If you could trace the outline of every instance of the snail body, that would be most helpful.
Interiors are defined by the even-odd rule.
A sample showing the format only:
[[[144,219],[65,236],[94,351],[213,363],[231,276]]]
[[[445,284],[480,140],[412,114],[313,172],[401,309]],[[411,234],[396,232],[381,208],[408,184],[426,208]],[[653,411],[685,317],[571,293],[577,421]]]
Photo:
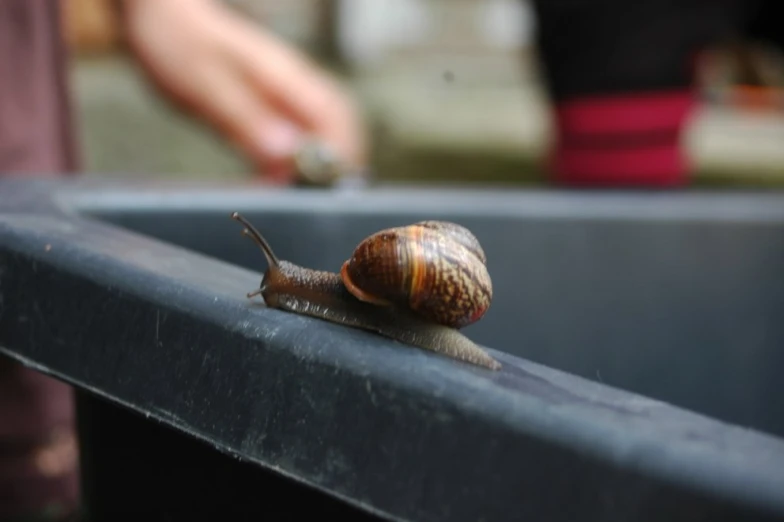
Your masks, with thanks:
[[[248,294],[248,298],[261,294],[267,306],[374,332],[396,340],[494,370],[500,369],[500,364],[458,330],[479,320],[488,309],[492,298],[492,284],[485,265],[485,255],[477,239],[466,229],[456,224],[442,221],[425,221],[404,227],[386,229],[369,236],[358,245],[350,258],[344,262],[339,273],[310,269],[277,258],[263,236],[236,211],[231,217],[245,226],[243,234],[254,240],[264,253],[268,265],[258,289]]]

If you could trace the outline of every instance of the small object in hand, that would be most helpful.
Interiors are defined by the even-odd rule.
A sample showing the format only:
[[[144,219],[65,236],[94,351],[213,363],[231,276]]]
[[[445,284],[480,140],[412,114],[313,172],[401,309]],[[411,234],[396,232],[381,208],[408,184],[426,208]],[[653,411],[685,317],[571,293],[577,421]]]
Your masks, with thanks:
[[[332,147],[322,141],[309,136],[300,148],[294,158],[295,167],[297,171],[298,180],[305,184],[314,185],[331,185],[344,175],[344,169],[337,155]]]

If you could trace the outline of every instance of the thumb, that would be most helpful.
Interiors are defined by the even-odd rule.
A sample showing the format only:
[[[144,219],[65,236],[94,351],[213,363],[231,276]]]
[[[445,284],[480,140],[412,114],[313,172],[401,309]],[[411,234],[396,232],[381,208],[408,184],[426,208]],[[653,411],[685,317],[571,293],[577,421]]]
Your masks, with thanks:
[[[362,165],[365,160],[364,131],[359,113],[353,99],[331,75],[311,61],[307,56],[279,40],[275,35],[262,31],[245,32],[237,30],[231,42],[236,61],[257,95],[263,98],[276,113],[286,115],[306,132],[323,140],[336,150],[343,160],[354,166]]]
[[[301,131],[295,123],[282,116],[245,82],[229,71],[220,70],[211,75],[209,85],[200,108],[207,118],[213,120],[248,157],[263,174],[278,182],[290,182],[294,176],[293,158],[301,142]]]
[[[258,115],[255,123],[239,132],[247,132],[247,136],[239,140],[248,143],[247,148],[249,156],[260,166],[264,173],[275,181],[284,182],[292,182],[295,176],[294,165],[294,158],[298,150],[302,138],[301,132],[294,124],[270,111]]]

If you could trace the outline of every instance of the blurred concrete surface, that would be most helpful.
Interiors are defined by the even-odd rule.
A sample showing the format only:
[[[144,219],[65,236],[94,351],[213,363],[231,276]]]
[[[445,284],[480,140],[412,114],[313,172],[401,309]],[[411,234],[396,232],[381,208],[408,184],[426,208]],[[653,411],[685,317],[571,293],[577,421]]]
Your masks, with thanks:
[[[368,112],[374,131],[374,167],[381,179],[432,182],[527,183],[542,180],[538,164],[549,139],[550,126],[547,99],[533,77],[512,66],[520,57],[506,58],[510,67],[489,66],[485,72],[498,75],[491,81],[482,78],[482,64],[488,61],[481,56],[457,59],[434,56],[414,61],[401,56],[397,67],[393,63],[348,81]],[[185,115],[164,100],[142,78],[134,66],[118,55],[97,59],[80,59],[73,68],[73,88],[79,116],[79,124],[87,170],[107,176],[137,176],[239,179],[250,175],[250,167],[238,153],[204,124]],[[784,114],[742,113],[705,106],[695,117],[684,141],[699,170],[698,181],[707,183],[784,184]]]

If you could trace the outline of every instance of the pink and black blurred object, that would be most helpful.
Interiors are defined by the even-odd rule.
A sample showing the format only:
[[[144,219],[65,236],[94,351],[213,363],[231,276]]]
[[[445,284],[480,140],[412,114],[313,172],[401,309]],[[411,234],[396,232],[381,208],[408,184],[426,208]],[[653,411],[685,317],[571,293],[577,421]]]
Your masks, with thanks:
[[[771,3],[734,0],[683,0],[679,2],[630,2],[623,0],[583,1],[557,0],[533,0],[538,21],[537,44],[542,63],[542,70],[554,107],[556,133],[549,160],[550,171],[555,183],[566,185],[626,187],[675,187],[687,184],[692,170],[682,146],[683,131],[700,98],[694,82],[699,52],[749,30],[762,31],[765,20],[764,10]]]

